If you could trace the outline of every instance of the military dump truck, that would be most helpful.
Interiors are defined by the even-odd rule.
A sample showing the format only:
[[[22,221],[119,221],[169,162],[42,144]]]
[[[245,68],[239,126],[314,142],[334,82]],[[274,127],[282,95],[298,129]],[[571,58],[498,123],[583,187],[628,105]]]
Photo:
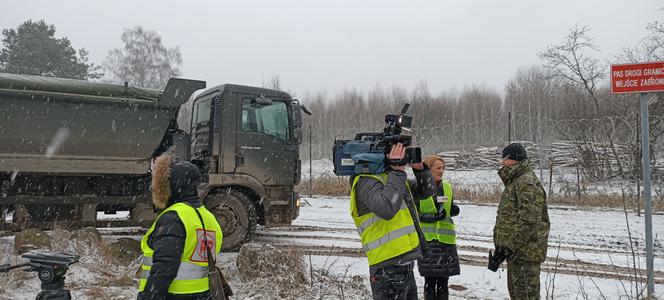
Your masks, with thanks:
[[[299,145],[301,141],[301,109],[298,102],[283,91],[229,84],[210,88],[189,99],[193,92],[205,88],[204,81],[171,79],[163,91],[96,82],[0,73],[0,223],[5,223],[5,213],[13,211],[13,224],[65,221],[85,224],[97,222],[97,212],[130,211],[129,223],[150,224],[156,216],[150,201],[150,167],[153,158],[165,152],[172,152],[181,159],[191,161],[200,168],[207,183],[207,196],[203,201],[215,215],[223,228],[225,249],[234,249],[251,236],[257,224],[268,226],[288,226],[299,214],[299,196],[293,189],[300,179]],[[178,114],[185,103],[192,108],[188,123],[177,124]]]

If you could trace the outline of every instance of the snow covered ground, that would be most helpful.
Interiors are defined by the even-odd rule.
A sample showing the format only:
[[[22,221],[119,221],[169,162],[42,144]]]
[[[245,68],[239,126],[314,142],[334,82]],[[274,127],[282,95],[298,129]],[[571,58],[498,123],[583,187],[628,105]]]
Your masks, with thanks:
[[[634,284],[627,275],[632,262],[623,212],[614,210],[586,210],[553,207],[549,209],[552,226],[548,261],[544,264],[541,276],[542,295],[550,294],[554,284],[554,299],[584,298],[584,294],[590,299],[614,299],[633,293]],[[333,275],[344,277],[358,276],[368,278],[367,259],[361,255],[358,236],[348,212],[348,197],[314,197],[305,199],[300,216],[289,228],[259,228],[255,241],[281,246],[299,248],[305,253],[304,262],[311,262],[315,269],[326,270]],[[472,205],[461,203],[461,213],[456,221],[459,234],[458,246],[462,264],[462,275],[451,278],[450,285],[455,285],[451,291],[453,299],[503,299],[508,297],[505,269],[494,273],[486,269],[486,253],[492,247],[491,236],[496,207],[491,205]],[[104,272],[131,272],[132,267],[103,265],[106,271],[94,266],[96,257],[92,256],[73,266],[68,274],[68,282],[77,282],[70,287],[76,299],[96,299],[89,290],[104,280]],[[658,296],[664,296],[664,257],[663,240],[664,216],[656,215],[653,219],[656,238],[655,266]],[[0,291],[0,299],[32,299],[39,291],[39,281],[31,275],[23,275],[15,288]],[[643,217],[628,215],[638,257],[639,273],[643,274],[644,263],[643,240]],[[127,280],[121,285],[104,286],[103,295],[113,294],[118,299],[132,299],[137,292],[134,280]],[[12,236],[0,238],[0,253],[11,253],[13,245]],[[235,279],[233,287],[240,290],[247,288]],[[221,254],[228,259],[229,265],[237,254]],[[559,266],[552,284],[553,268],[557,260]],[[416,276],[420,292],[424,283],[422,277]],[[0,257],[0,263],[7,263],[6,258]],[[132,237],[140,239],[140,233]]]
[[[619,299],[621,295],[628,294],[630,290],[627,284],[627,294],[619,281],[599,278],[580,277],[564,274],[557,274],[555,281],[555,286],[549,284],[548,291],[545,283],[551,283],[550,273],[542,273],[540,279],[542,284],[541,291],[542,298],[553,295],[553,299],[584,299],[584,295],[590,299],[600,299],[604,297],[608,299]],[[484,267],[468,265],[462,265],[461,275],[450,278],[449,285],[454,287],[450,288],[451,299],[509,299],[506,281],[506,270],[502,269],[495,273]],[[340,275],[348,276],[357,274],[367,278],[369,275],[366,259],[362,258],[343,257],[338,259],[322,256],[313,256],[313,264],[325,267]],[[424,278],[419,276],[415,268],[416,281],[419,289],[420,300],[422,296],[422,290],[424,283]],[[659,299],[664,293],[664,285],[657,285],[656,289],[659,293]]]
[[[617,299],[633,293],[636,284],[629,279],[633,262],[627,236],[624,213],[616,210],[583,210],[566,207],[550,207],[549,212],[552,224],[548,261],[544,264],[541,275],[542,295],[550,294],[554,285],[554,299],[588,298],[593,299]],[[348,278],[357,275],[364,279],[364,284],[369,290],[367,260],[361,253],[359,239],[348,211],[348,197],[325,197],[304,198],[300,216],[289,228],[259,228],[254,241],[303,250],[305,263],[310,261],[314,269],[324,270],[332,276]],[[459,234],[458,246],[462,265],[462,275],[451,278],[450,285],[454,285],[451,291],[453,299],[504,299],[508,297],[505,269],[495,273],[486,269],[486,252],[492,248],[491,235],[496,207],[492,205],[474,205],[461,203],[461,213],[456,222]],[[116,299],[133,299],[137,293],[135,279],[117,274],[130,274],[136,266],[114,266],[93,253],[72,267],[68,274],[68,286],[76,299],[95,299],[100,295],[112,295]],[[0,292],[0,299],[33,299],[39,290],[39,283],[34,274],[27,273],[20,275],[0,275],[0,280],[8,282]],[[653,217],[656,240],[655,265],[656,291],[660,297],[664,296],[664,253],[663,244],[664,216],[657,215]],[[644,274],[643,217],[628,215],[637,255],[638,274]],[[18,257],[9,254],[13,249],[13,236],[0,237],[0,263],[18,263]],[[231,268],[237,253],[224,253],[220,262]],[[232,280],[232,286],[240,291],[250,291],[251,287],[237,280]],[[417,281],[421,294],[424,280],[417,275]],[[140,238],[140,233],[128,235],[136,240]],[[116,240],[119,236],[105,236],[106,240]],[[116,229],[103,229],[107,234]],[[348,298],[363,298],[347,294]],[[103,218],[122,217],[111,215]],[[554,266],[557,266],[554,282]],[[112,282],[107,282],[109,277],[114,278]],[[11,284],[12,279],[16,281],[16,285]]]
[[[553,294],[553,299],[619,299],[634,294],[638,284],[633,279],[635,265],[638,277],[645,275],[644,218],[631,212],[628,216],[635,256],[632,254],[624,211],[614,209],[582,209],[552,206],[548,209],[552,224],[547,262],[543,263],[541,276],[542,296]],[[360,276],[365,287],[369,290],[367,259],[361,254],[359,238],[349,213],[349,197],[314,196],[302,199],[303,206],[299,217],[290,228],[259,228],[254,241],[302,250],[306,264],[310,261],[312,268],[342,278]],[[487,253],[492,247],[492,230],[495,220],[496,206],[465,203],[461,199],[461,213],[456,219],[459,251],[462,267],[462,274],[450,279],[452,299],[508,299],[505,269],[495,273],[486,269]],[[110,297],[114,299],[134,299],[137,292],[136,281],[130,275],[137,266],[115,265],[93,250],[68,272],[67,281],[75,299],[97,299]],[[10,274],[0,275],[0,299],[33,299],[39,291],[39,282],[32,273],[15,271]],[[480,189],[501,186],[495,170],[448,170],[445,176],[457,186],[463,185]],[[659,298],[664,298],[664,215],[653,215],[653,226],[655,238],[655,269],[656,291]],[[20,262],[20,258],[13,254],[13,235],[0,237],[0,264]],[[120,231],[126,237],[140,240],[142,230],[138,228],[99,228],[107,242],[117,239]],[[253,293],[254,285],[231,278],[231,285],[243,298],[264,299],[263,295]],[[562,170],[554,170],[554,191],[576,181],[575,174]],[[313,162],[313,177],[333,176],[331,160],[317,160]],[[223,253],[219,262],[225,270],[233,270],[237,253]],[[611,191],[620,193],[620,182],[614,182],[591,186],[597,192]],[[127,211],[111,215],[99,214],[98,219],[121,219],[127,217]],[[308,161],[304,161],[302,167],[303,180],[309,177]],[[346,294],[345,298],[356,299],[368,298],[366,294]],[[424,278],[416,276],[421,296]],[[548,171],[542,171],[543,177],[548,179]],[[327,300],[339,297],[327,295]],[[310,295],[298,299],[308,299]]]
[[[334,167],[332,161],[329,159],[322,159],[318,160],[312,160],[311,163],[309,160],[302,160],[301,165],[301,176],[302,180],[308,180],[310,175],[310,170],[311,168],[311,177],[316,178],[322,176],[337,176],[333,174]],[[312,167],[310,168],[310,162]]]
[[[546,286],[554,286],[554,299],[584,298],[583,292],[591,299],[603,298],[614,299],[631,294],[630,288],[637,286],[626,275],[633,264],[624,213],[616,210],[581,210],[564,207],[550,207],[549,212],[552,225],[548,256],[541,275],[542,295],[547,293]],[[305,199],[300,216],[290,228],[260,228],[256,239],[262,242],[300,248],[317,254],[312,262],[321,266],[334,262],[332,269],[342,274],[369,276],[366,258],[355,254],[360,252],[360,242],[349,214],[347,197],[315,197]],[[497,206],[488,205],[484,206],[461,204],[461,213],[455,222],[459,235],[458,246],[462,261],[462,274],[451,279],[449,283],[463,287],[462,291],[451,290],[456,298],[497,299],[508,297],[505,270],[494,273],[486,269],[487,251],[493,248],[491,237]],[[664,241],[664,216],[653,217],[656,240],[655,265],[657,283],[656,290],[664,296],[664,250],[661,245]],[[643,217],[628,215],[635,247],[638,273],[645,274]],[[551,280],[556,260],[558,264],[555,281]],[[418,277],[420,292],[423,285],[423,279]],[[329,250],[329,255],[322,254]]]

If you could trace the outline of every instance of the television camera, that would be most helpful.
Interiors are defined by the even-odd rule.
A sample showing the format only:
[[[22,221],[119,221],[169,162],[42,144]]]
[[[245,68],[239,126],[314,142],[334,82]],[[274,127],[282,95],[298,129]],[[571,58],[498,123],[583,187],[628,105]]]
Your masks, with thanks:
[[[421,151],[420,147],[410,147],[412,143],[412,117],[405,115],[409,107],[407,102],[403,107],[399,115],[395,115],[389,114],[385,116],[385,121],[386,125],[381,133],[356,133],[354,140],[335,140],[333,151],[334,173],[339,176],[351,176],[361,174],[378,174],[385,171],[387,165],[405,165],[411,163],[418,163],[422,162]],[[387,159],[386,153],[388,155],[393,145],[401,142],[406,147],[406,152],[404,158],[399,160],[391,159]]]
[[[66,253],[55,253],[43,251],[37,252],[32,251],[21,256],[29,262],[19,264],[12,266],[8,264],[0,265],[0,273],[8,272],[13,269],[26,267],[22,271],[31,272],[36,272],[41,283],[41,287],[42,291],[36,296],[36,300],[71,300],[71,294],[69,290],[64,289],[65,279],[65,275],[70,265],[79,261],[79,256]]]

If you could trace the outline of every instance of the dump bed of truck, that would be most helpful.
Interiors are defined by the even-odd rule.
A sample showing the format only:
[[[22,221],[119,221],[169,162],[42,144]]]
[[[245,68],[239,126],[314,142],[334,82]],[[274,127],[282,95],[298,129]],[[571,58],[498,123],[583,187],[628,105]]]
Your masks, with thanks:
[[[145,174],[148,170],[150,156],[161,142],[170,123],[176,116],[179,106],[187,101],[192,92],[205,87],[205,82],[172,78],[164,91],[132,87],[121,85],[36,76],[5,74],[0,73],[0,171],[11,172],[84,175],[89,174]]]

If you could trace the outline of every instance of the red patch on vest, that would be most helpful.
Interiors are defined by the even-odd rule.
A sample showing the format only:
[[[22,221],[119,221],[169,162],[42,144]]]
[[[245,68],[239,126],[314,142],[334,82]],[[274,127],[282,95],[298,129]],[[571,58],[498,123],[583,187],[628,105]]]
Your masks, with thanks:
[[[201,229],[197,229],[196,232],[197,238],[196,242],[196,246],[189,260],[193,262],[208,262],[207,253],[207,249],[209,248],[211,253],[215,254],[216,244],[216,236],[214,231],[205,230]],[[205,234],[206,238],[202,235]],[[207,238],[207,244],[205,243]]]

